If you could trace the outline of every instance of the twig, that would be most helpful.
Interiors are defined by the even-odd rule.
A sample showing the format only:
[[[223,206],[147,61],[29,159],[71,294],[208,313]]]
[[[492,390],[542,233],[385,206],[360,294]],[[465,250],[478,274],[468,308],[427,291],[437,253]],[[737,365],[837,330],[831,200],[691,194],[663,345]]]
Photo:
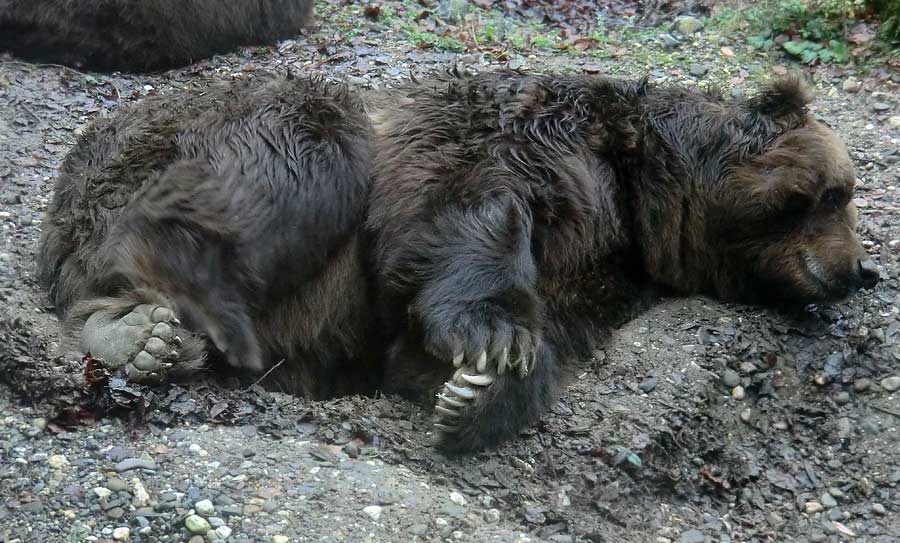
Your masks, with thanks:
[[[251,385],[244,390],[245,392],[248,391],[259,384],[268,376],[282,364],[287,360],[283,358],[276,364],[271,368],[264,373],[260,378]]]

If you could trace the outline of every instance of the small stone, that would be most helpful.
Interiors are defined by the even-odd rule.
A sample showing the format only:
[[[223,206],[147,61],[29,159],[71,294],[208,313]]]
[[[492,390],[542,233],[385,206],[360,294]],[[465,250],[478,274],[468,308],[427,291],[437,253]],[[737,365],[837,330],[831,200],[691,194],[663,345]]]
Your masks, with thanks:
[[[885,506],[880,503],[874,503],[871,507],[873,513],[882,516],[886,514],[886,510]]]
[[[787,430],[789,426],[787,422],[783,420],[779,420],[774,422],[773,421],[772,427],[778,430],[782,431]]]
[[[281,535],[276,535],[272,537],[272,543],[289,543],[289,539],[287,536]]]
[[[804,507],[804,511],[808,514],[813,514],[818,513],[824,510],[824,508],[822,504],[816,501],[810,501],[805,503]]]
[[[360,453],[360,448],[356,443],[350,442],[343,447],[343,451],[349,458],[354,459],[359,457]]]
[[[120,507],[114,507],[106,511],[106,516],[111,519],[117,520],[123,517],[125,513],[124,509]]]
[[[703,543],[707,540],[705,534],[699,530],[695,529],[691,529],[686,531],[682,533],[678,541],[680,543]]]
[[[450,500],[457,505],[462,506],[466,505],[466,499],[458,492],[450,492]]]
[[[250,515],[260,513],[262,510],[262,506],[255,504],[248,504],[244,506],[242,511],[244,515]],[[223,511],[224,513],[224,508]]]
[[[96,487],[92,490],[100,499],[104,499],[110,496],[113,492],[109,489],[104,487]]]
[[[723,372],[722,376],[722,380],[725,385],[730,388],[737,387],[740,383],[740,377],[738,373],[730,369]]]
[[[207,520],[197,515],[189,515],[184,522],[185,526],[189,532],[200,535],[204,535],[211,530],[211,527]]]
[[[119,473],[136,469],[156,470],[156,465],[155,461],[141,458],[128,458],[116,464],[114,469]]]
[[[60,469],[68,465],[69,463],[67,459],[64,455],[53,455],[48,458],[47,462],[49,466],[53,469]]]
[[[46,419],[42,417],[37,417],[39,418],[34,418],[32,421],[32,425],[42,431],[46,430],[47,426],[47,421]]]
[[[698,18],[690,16],[678,16],[674,22],[674,28],[683,35],[691,34],[699,31],[703,29],[703,22],[698,19]]]
[[[127,489],[127,484],[123,479],[115,478],[111,478],[106,481],[105,486],[114,492],[118,492],[123,491]]]
[[[866,391],[870,389],[871,385],[871,381],[865,378],[861,378],[854,381],[853,386],[853,390],[858,393]]]
[[[189,539],[188,543],[206,543],[206,541],[203,536],[197,535],[195,535]]]
[[[877,112],[883,112],[888,111],[891,109],[891,105],[885,102],[875,102],[872,106],[873,110]]]
[[[214,531],[216,538],[223,540],[228,539],[232,533],[232,529],[227,526],[224,525],[217,527]]]
[[[146,506],[150,503],[150,496],[140,480],[134,477],[132,480],[133,496],[132,505],[138,508]]]
[[[836,487],[829,487],[828,489],[828,493],[835,498],[841,498],[844,496],[844,492],[840,489]]]
[[[227,505],[220,508],[220,513],[226,516],[241,516],[243,513],[243,508],[238,505]]]
[[[900,115],[896,115],[894,116],[890,116],[887,121],[889,126],[893,128],[900,128]]]
[[[698,78],[703,76],[707,74],[709,68],[704,64],[694,63],[689,68],[689,73],[693,76]]]
[[[853,93],[859,92],[861,89],[861,84],[855,77],[849,77],[842,82],[842,88],[844,92]]]
[[[119,527],[114,529],[112,535],[114,540],[119,541],[127,541],[130,537],[130,529],[126,527]]]
[[[880,384],[882,388],[889,392],[894,392],[900,389],[900,376],[893,376],[881,380]]]
[[[649,377],[642,381],[639,385],[640,390],[645,393],[649,393],[656,388],[658,381],[657,377]]]
[[[368,516],[374,521],[378,521],[380,519],[382,512],[382,507],[377,505],[371,505],[363,508],[363,512]]]
[[[225,525],[225,520],[219,517],[212,516],[207,518],[207,520],[210,524],[213,529],[215,529]]]
[[[491,523],[496,523],[500,521],[501,515],[499,509],[492,508],[485,511],[484,515],[485,521]]]
[[[842,406],[848,404],[850,401],[850,394],[845,391],[841,391],[834,396],[834,400],[836,404]]]
[[[415,524],[408,529],[409,533],[416,536],[424,536],[428,530],[428,526],[425,524]]]
[[[208,499],[204,499],[195,503],[194,508],[197,513],[204,516],[209,516],[215,513],[215,508],[212,502]]]
[[[731,393],[734,399],[740,401],[744,399],[746,395],[744,387],[738,385],[733,388]]]
[[[823,493],[820,497],[820,501],[824,508],[832,508],[837,506],[837,502],[834,497],[827,493]]]
[[[740,413],[740,418],[743,422],[748,423],[750,422],[752,415],[752,411],[750,407],[743,409]]]

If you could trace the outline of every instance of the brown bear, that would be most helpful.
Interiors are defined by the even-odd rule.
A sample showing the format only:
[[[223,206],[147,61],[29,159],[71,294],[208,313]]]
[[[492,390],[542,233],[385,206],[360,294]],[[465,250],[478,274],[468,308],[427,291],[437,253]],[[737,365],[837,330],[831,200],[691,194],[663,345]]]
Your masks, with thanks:
[[[241,1],[203,0],[159,0],[145,1],[121,0],[0,0],[0,52],[9,51],[25,59],[63,64],[71,67],[102,71],[145,72],[174,68],[246,45],[270,44],[296,35],[311,18],[314,0],[263,0]]]
[[[263,369],[285,360],[271,384],[318,398],[351,388],[340,383],[372,377],[382,391],[435,401],[437,439],[445,450],[473,450],[495,445],[537,420],[559,394],[561,370],[592,352],[648,286],[746,301],[799,303],[838,300],[878,282],[878,272],[856,238],[852,163],[840,139],[806,111],[809,95],[798,79],[780,79],[749,100],[725,100],[718,94],[594,76],[538,76],[503,70],[474,76],[451,73],[366,99],[367,118],[349,94],[299,79],[233,83],[205,95],[178,93],[148,100],[89,131],[64,163],[43,236],[40,269],[81,350],[124,368],[134,380],[156,380],[197,370],[206,354],[244,368]]]

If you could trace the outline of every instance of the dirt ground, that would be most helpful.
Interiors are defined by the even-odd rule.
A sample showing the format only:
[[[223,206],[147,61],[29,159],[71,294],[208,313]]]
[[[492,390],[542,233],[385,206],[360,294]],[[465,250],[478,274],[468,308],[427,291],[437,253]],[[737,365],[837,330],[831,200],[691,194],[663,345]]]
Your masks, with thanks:
[[[884,276],[880,286],[839,305],[788,313],[697,298],[665,300],[625,326],[583,368],[544,422],[494,452],[448,459],[428,446],[429,414],[397,398],[346,398],[313,403],[233,383],[208,382],[189,387],[165,386],[151,391],[120,386],[104,398],[111,412],[98,420],[79,407],[88,400],[81,361],[60,356],[58,324],[33,278],[36,242],[59,163],[86,124],[146,95],[185,86],[201,76],[248,77],[262,69],[323,72],[357,86],[380,87],[457,62],[474,71],[497,66],[649,77],[654,81],[700,84],[724,81],[734,95],[752,90],[751,79],[735,84],[734,75],[778,72],[780,60],[749,52],[729,36],[708,29],[685,41],[674,54],[661,40],[635,41],[627,54],[605,58],[544,51],[501,56],[415,47],[386,25],[331,6],[320,11],[320,26],[276,48],[250,48],[166,73],[142,76],[83,74],[62,67],[29,65],[0,56],[0,384],[0,542],[61,541],[198,541],[184,521],[208,496],[227,530],[207,538],[234,541],[448,541],[671,542],[900,541],[900,378],[900,296],[898,256],[900,249],[900,76],[860,72],[860,90],[844,85],[850,73],[816,71],[816,114],[834,127],[848,144],[859,175],[860,234]],[[346,20],[356,20],[357,35],[336,39]],[[132,471],[118,464],[136,458],[150,463]],[[724,46],[738,55],[719,54]]]

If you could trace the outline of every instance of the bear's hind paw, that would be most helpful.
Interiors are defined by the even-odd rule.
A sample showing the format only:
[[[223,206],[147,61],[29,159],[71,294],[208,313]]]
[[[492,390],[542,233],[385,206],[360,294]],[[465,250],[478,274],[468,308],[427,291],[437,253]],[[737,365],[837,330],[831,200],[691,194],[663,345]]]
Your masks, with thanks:
[[[463,412],[474,405],[484,387],[488,387],[495,381],[495,376],[487,373],[480,373],[477,367],[461,367],[455,373],[452,379],[446,382],[441,392],[437,394],[437,402],[434,408],[434,427],[443,439],[460,431],[459,422]]]

